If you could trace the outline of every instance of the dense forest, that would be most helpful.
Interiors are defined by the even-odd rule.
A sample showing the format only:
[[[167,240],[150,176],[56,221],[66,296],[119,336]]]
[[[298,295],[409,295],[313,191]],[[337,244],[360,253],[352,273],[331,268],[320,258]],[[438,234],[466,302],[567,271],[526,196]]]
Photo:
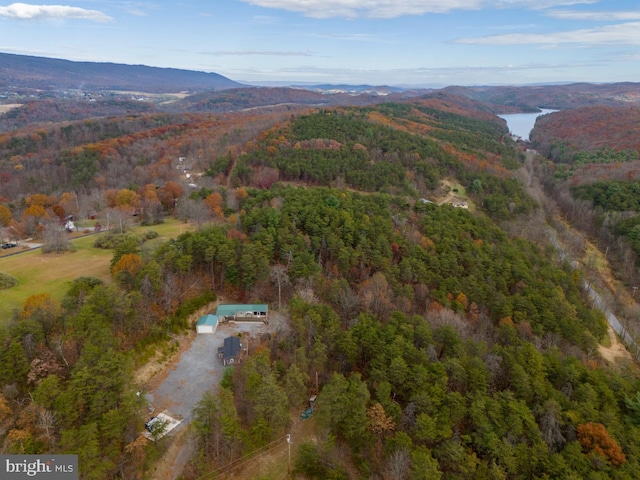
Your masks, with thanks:
[[[500,120],[468,100],[448,95],[382,105],[234,116],[155,113],[33,127],[0,135],[0,224],[28,234],[45,234],[50,219],[119,213],[130,222],[134,214],[151,228],[145,237],[113,230],[96,236],[96,247],[113,249],[110,283],[86,276],[74,280],[62,299],[34,292],[0,333],[0,453],[78,453],[82,479],[142,478],[167,445],[142,438],[144,401],[137,396],[132,370],[140,366],[150,345],[171,345],[176,334],[191,328],[188,316],[220,295],[238,302],[266,302],[286,315],[286,327],[263,339],[244,363],[228,370],[221,387],[203,397],[193,413],[197,452],[182,475],[186,479],[198,478],[284,435],[318,383],[319,390],[314,418],[322,434],[300,442],[293,453],[294,473],[299,478],[468,479],[637,478],[640,471],[640,388],[635,365],[610,365],[597,352],[608,331],[604,315],[590,307],[581,273],[558,259],[553,250],[505,231],[511,222],[530,223],[540,208],[516,177],[525,160]],[[154,226],[168,214],[196,224],[197,228],[161,245],[150,246]],[[445,199],[454,193],[467,199],[462,209]]]
[[[617,107],[596,106],[552,113],[539,118],[531,135],[532,145],[549,160],[539,163],[538,174],[550,195],[554,198],[566,218],[597,241],[602,251],[611,252],[610,260],[614,263],[617,276],[631,292],[640,280],[640,273],[637,268],[640,249],[637,226],[640,222],[638,215],[638,191],[640,156],[640,132],[638,128],[639,108],[630,106]],[[630,313],[635,325],[637,321],[635,313]]]
[[[0,117],[0,132],[9,132],[30,126],[45,125],[54,122],[65,122],[102,117],[112,117],[148,113],[152,112],[156,109],[152,104],[129,99],[125,100],[117,97],[109,99],[93,100],[90,95],[89,98],[80,100],[75,99],[57,100],[52,99],[40,100],[31,100],[11,110]]]
[[[640,118],[640,107],[634,106],[617,107],[595,106],[562,111],[539,117],[531,136],[531,142],[539,152],[559,163],[613,163],[638,159],[640,131],[638,126]]]
[[[575,83],[560,85],[502,86],[482,86],[468,87],[454,86],[446,87],[444,90],[455,94],[498,106],[508,106],[518,108],[524,111],[537,111],[541,108],[546,108],[564,110],[573,110],[585,107],[601,106],[610,107],[626,107],[630,105],[637,105],[639,101],[638,90],[639,84],[630,82],[596,84],[588,83]]]

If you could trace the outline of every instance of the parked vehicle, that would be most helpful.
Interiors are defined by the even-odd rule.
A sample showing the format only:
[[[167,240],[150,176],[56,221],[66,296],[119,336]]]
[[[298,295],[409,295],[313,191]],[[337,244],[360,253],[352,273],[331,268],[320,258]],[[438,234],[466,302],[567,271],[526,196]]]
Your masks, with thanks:
[[[162,428],[165,423],[160,418],[156,417],[152,417],[145,425],[145,429],[152,434],[157,430],[161,428]]]

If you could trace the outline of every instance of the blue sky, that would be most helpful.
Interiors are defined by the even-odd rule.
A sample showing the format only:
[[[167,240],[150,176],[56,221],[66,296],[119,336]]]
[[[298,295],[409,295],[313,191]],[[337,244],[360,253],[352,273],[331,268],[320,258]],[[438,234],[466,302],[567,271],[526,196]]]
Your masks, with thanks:
[[[220,73],[234,80],[252,83],[334,83],[423,86],[552,83],[581,81],[592,82],[640,81],[640,2],[636,0],[212,0],[189,1],[67,0],[59,4],[0,3],[0,50],[4,52],[85,61],[111,62],[180,68]]]

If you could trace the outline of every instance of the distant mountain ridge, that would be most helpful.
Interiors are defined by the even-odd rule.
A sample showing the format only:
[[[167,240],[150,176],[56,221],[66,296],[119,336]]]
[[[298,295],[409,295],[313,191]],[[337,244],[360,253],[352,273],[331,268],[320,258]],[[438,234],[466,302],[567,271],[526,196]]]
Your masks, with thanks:
[[[219,74],[179,69],[110,63],[80,62],[50,58],[0,53],[0,90],[19,90],[24,91],[28,89],[50,91],[70,89],[78,89],[90,91],[119,90],[127,90],[151,93],[174,93],[182,91],[192,91],[217,90],[242,87],[243,85]]]
[[[563,110],[597,105],[612,106],[640,105],[640,83],[621,82],[603,84],[579,83],[537,86],[479,86],[475,87],[463,86],[452,86],[442,89],[450,93],[487,103],[525,110],[536,110],[540,108],[547,108]]]
[[[291,85],[292,88],[301,88],[315,91],[331,93],[344,93],[359,94],[364,93],[382,95],[387,95],[393,93],[403,92],[409,89],[396,87],[385,85],[378,85],[380,86],[365,84],[358,85],[340,84],[319,84],[315,85]]]
[[[400,101],[404,99],[417,96],[424,92],[401,92],[382,95],[372,92],[348,93],[340,91],[332,92],[322,92],[300,87],[246,87],[217,91],[209,91],[192,95],[164,107],[173,111],[196,112],[212,112],[216,113],[261,108],[268,108],[294,106],[359,106],[370,105],[387,101]]]

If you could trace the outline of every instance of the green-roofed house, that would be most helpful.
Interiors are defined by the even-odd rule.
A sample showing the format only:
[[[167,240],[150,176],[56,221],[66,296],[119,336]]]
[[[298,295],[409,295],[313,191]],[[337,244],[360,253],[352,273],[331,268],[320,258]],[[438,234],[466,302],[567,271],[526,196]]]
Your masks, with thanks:
[[[218,323],[218,316],[216,315],[208,314],[203,316],[197,321],[196,326],[196,330],[198,334],[202,334],[206,333],[211,334],[215,333]]]
[[[220,321],[231,321],[235,322],[242,321],[249,321],[247,322],[259,321],[267,323],[268,315],[268,304],[220,304],[216,310],[216,316],[219,317]]]

